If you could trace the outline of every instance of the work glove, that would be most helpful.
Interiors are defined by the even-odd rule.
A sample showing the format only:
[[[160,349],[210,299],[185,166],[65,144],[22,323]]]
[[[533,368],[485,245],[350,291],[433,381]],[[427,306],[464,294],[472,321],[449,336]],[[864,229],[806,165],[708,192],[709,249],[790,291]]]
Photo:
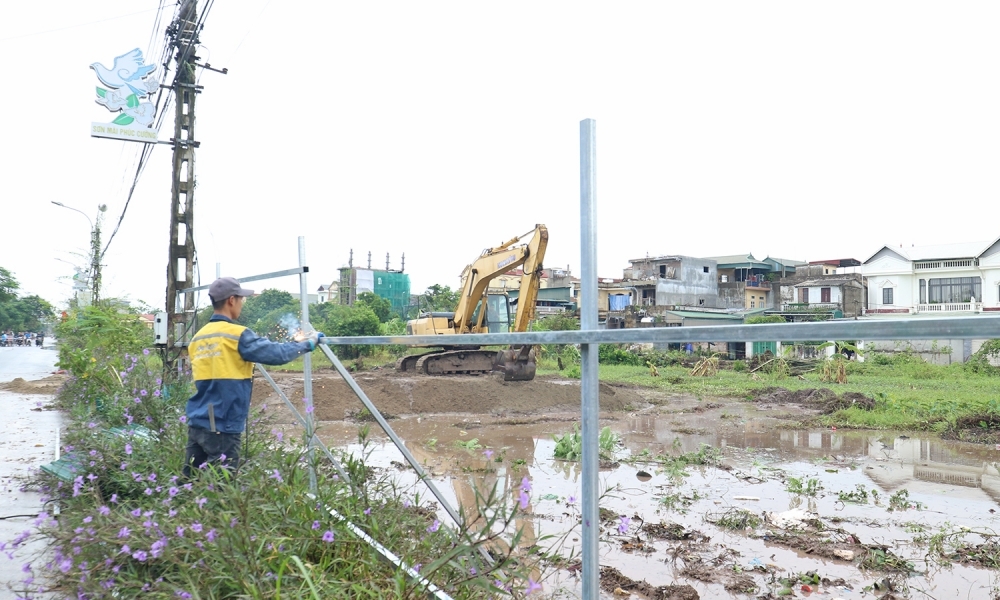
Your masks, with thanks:
[[[321,332],[313,331],[306,339],[309,345],[309,349],[310,351],[314,350],[319,342],[319,339],[326,336]]]

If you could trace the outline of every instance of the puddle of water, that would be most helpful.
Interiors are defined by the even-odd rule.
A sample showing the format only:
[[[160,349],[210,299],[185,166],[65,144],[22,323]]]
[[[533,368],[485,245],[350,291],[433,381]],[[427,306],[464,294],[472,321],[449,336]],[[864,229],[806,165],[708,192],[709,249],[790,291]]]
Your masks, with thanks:
[[[828,529],[841,529],[868,544],[883,545],[915,566],[917,573],[904,579],[912,598],[989,598],[997,579],[993,571],[962,565],[943,566],[925,560],[926,546],[914,542],[915,535],[935,533],[947,525],[982,530],[999,529],[995,511],[1000,497],[1000,452],[991,447],[885,433],[821,430],[800,431],[775,429],[774,421],[747,409],[736,419],[688,415],[679,426],[676,414],[634,415],[605,423],[623,437],[623,455],[695,452],[705,443],[721,450],[726,468],[689,467],[687,477],[672,477],[652,464],[625,465],[601,471],[602,507],[631,519],[627,535],[619,535],[613,523],[602,534],[600,564],[615,567],[626,576],[655,585],[691,584],[703,598],[747,597],[723,588],[737,573],[751,577],[759,590],[778,591],[770,576],[753,568],[774,565],[779,574],[815,571],[822,577],[844,580],[849,587],[818,588],[832,597],[863,598],[862,590],[886,574],[862,571],[852,562],[818,557],[774,540],[765,524],[751,533],[725,530],[704,519],[738,507],[758,515],[798,508],[816,513]],[[525,545],[534,543],[538,536],[565,536],[561,551],[579,550],[579,501],[568,503],[580,495],[580,464],[555,460],[553,435],[573,430],[573,415],[548,415],[545,422],[498,426],[490,417],[445,416],[398,419],[391,424],[453,505],[474,506],[476,489],[485,494],[494,483],[511,495],[526,475],[532,482],[532,503],[518,526],[526,525]],[[706,543],[653,540],[639,530],[640,524],[663,522],[702,532],[712,539]],[[319,433],[328,444],[358,453],[357,424],[323,422]],[[373,424],[370,464],[389,469],[404,459]],[[559,570],[545,580],[545,592],[556,597],[572,597],[581,593],[578,576]],[[786,477],[818,481],[823,488],[815,498],[787,492]],[[842,502],[837,493],[855,491],[859,485],[880,495],[879,505]],[[904,488],[923,509],[888,512],[889,497]],[[409,470],[398,471],[398,480],[425,499],[431,495]],[[472,439],[504,458],[496,463],[479,451],[456,446]],[[637,534],[652,549],[651,553],[623,551],[623,543],[634,542]],[[693,577],[704,566],[711,567],[707,582]],[[841,539],[845,536],[827,531],[816,539]],[[672,507],[663,503],[664,498],[678,499]]]

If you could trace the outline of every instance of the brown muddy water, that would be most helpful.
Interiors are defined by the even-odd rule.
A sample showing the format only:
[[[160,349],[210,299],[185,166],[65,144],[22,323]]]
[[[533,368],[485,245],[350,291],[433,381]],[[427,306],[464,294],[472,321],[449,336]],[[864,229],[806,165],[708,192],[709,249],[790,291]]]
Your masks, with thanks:
[[[680,425],[675,414],[608,414],[601,420],[623,438],[617,459],[698,452],[704,443],[722,453],[719,466],[690,466],[682,471],[651,462],[626,462],[600,471],[601,507],[607,510],[600,546],[600,564],[607,569],[602,584],[607,598],[695,598],[685,587],[672,597],[653,587],[689,585],[701,598],[794,597],[839,598],[992,598],[998,585],[997,572],[960,559],[976,545],[995,540],[1000,482],[998,449],[913,435],[847,431],[778,429],[771,418],[757,418],[750,407],[737,416],[720,419],[690,414]],[[514,495],[524,476],[532,480],[531,504],[522,522],[530,532],[524,541],[569,554],[579,543],[580,464],[553,459],[554,435],[572,430],[577,416],[570,413],[500,423],[488,417],[452,415],[400,418],[390,423],[454,505],[474,506],[475,488],[484,494],[494,483]],[[423,500],[430,497],[376,425],[372,424],[369,464],[389,470]],[[570,598],[580,595],[580,578],[573,569],[552,569],[543,581],[545,597]],[[330,444],[357,453],[357,423],[329,422],[321,424],[320,435]],[[733,531],[716,522],[740,508],[763,520]],[[928,537],[950,532],[943,547],[955,560],[929,551]],[[790,511],[805,522],[783,524],[775,515]],[[790,480],[797,479],[808,494],[789,492]],[[457,446],[474,438],[482,448],[470,450]],[[966,545],[965,552],[950,553],[950,547]]]

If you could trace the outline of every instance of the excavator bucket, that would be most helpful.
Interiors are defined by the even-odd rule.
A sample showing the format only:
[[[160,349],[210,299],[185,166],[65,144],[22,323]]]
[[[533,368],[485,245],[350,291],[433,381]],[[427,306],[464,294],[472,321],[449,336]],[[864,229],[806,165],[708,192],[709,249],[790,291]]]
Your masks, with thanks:
[[[504,381],[532,381],[536,373],[536,354],[533,346],[523,346],[519,348],[515,347],[500,352],[498,356],[499,359],[495,369],[504,372]]]

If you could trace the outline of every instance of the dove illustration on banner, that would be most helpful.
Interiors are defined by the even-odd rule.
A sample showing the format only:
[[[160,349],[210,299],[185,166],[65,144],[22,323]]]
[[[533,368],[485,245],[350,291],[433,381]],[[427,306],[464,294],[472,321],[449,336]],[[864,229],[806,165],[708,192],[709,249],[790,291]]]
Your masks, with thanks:
[[[159,82],[155,75],[156,67],[152,65],[145,65],[141,49],[137,48],[115,58],[110,69],[97,61],[91,65],[103,87],[96,87],[96,102],[104,106],[113,112],[122,112],[111,122],[116,125],[134,125],[151,128],[155,115],[155,108],[152,103],[140,101],[159,88]]]

